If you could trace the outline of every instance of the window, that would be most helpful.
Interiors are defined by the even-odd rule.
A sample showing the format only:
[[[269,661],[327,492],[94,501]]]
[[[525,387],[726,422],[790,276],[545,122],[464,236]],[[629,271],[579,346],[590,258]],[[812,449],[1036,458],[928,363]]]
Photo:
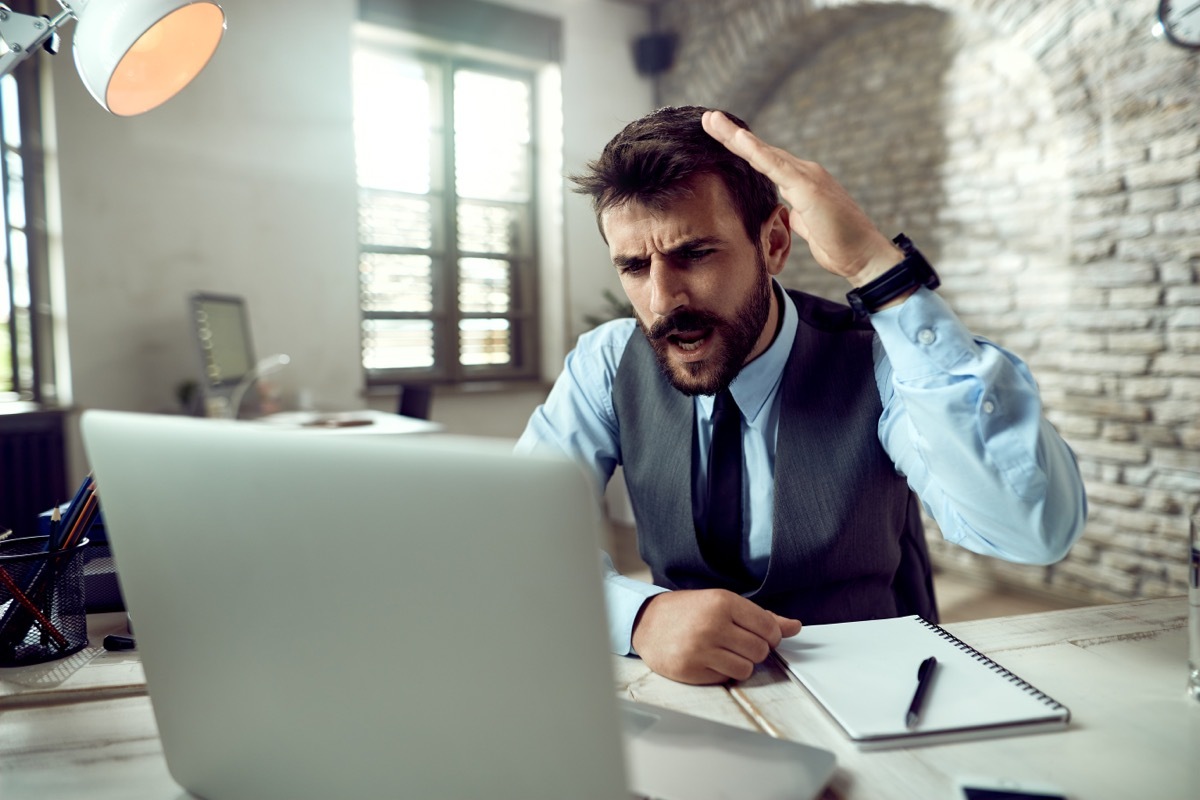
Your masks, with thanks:
[[[534,227],[535,74],[500,64],[365,42],[356,47],[354,67],[354,111],[358,177],[362,361],[369,386],[416,380],[445,381],[536,377],[537,309]]]
[[[0,216],[2,220],[0,286],[0,344],[5,352],[0,357],[0,402],[26,401],[41,404],[55,402],[51,323],[48,300],[41,161],[37,59],[28,59],[11,73],[0,77]]]

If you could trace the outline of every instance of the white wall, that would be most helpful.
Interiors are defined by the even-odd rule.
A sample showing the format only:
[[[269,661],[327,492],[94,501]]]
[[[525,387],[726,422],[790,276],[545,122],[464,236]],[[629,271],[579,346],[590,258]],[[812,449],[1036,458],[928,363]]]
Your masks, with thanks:
[[[110,117],[85,93],[68,51],[52,59],[69,357],[74,407],[154,411],[175,409],[174,387],[199,371],[186,317],[186,295],[198,289],[244,294],[251,310],[258,353],[288,352],[293,364],[278,377],[286,389],[308,389],[319,407],[350,408],[364,405],[358,350],[355,189],[350,87],[350,37],[357,6],[355,0],[326,0],[317,6],[284,0],[223,0],[229,27],[212,63],[180,96],[140,118]],[[509,4],[563,17],[564,161],[568,172],[580,169],[624,123],[651,109],[652,83],[634,73],[629,42],[646,28],[645,10],[609,0],[504,0]],[[581,328],[581,314],[598,309],[601,286],[617,286],[585,199],[569,193],[565,199],[565,279],[560,293],[549,301],[566,305],[557,330],[565,348]],[[536,391],[456,397],[447,423],[457,432],[472,433],[472,419],[488,419],[487,434],[507,429],[515,436],[538,398]],[[77,444],[73,445],[74,472],[82,470]]]

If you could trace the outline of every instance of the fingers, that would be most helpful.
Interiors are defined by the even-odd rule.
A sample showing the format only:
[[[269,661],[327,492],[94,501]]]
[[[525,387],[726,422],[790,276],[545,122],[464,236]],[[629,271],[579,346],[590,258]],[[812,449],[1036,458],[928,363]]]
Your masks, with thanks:
[[[774,615],[779,626],[783,638],[787,638],[799,634],[802,628],[802,624],[800,620]],[[777,642],[772,646],[778,646]]]
[[[800,623],[766,611],[745,598],[724,590],[696,590],[664,593],[651,598],[643,608],[633,631],[633,644],[639,655],[656,672],[678,681],[697,684],[718,683],[729,679],[744,680],[753,673],[755,665],[764,661],[783,636],[798,632]]]
[[[739,603],[734,607],[733,620],[736,624],[757,636],[771,648],[777,647],[782,638],[794,635],[799,632],[801,625],[799,620],[783,617],[760,607],[747,599],[738,597]]]
[[[706,111],[702,117],[702,125],[707,133],[719,141],[729,150],[747,161],[757,170],[782,188],[793,185],[799,177],[801,161],[785,151],[767,144],[749,131],[736,125],[720,111]]]

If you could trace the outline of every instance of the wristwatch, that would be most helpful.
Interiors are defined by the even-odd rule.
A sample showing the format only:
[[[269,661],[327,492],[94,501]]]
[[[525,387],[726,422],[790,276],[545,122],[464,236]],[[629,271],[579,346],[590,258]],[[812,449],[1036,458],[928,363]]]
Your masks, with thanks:
[[[891,300],[912,289],[922,286],[934,289],[939,286],[940,280],[933,268],[908,237],[901,233],[892,240],[904,253],[903,260],[884,274],[847,294],[848,303],[857,315],[864,316],[875,311]]]

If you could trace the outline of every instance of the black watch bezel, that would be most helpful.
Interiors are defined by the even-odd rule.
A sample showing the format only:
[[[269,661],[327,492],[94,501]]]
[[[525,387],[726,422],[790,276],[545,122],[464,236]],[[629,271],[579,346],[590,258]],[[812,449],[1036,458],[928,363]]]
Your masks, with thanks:
[[[940,284],[940,279],[929,263],[908,237],[901,233],[892,240],[904,253],[904,257],[899,263],[877,278],[847,294],[847,301],[857,315],[866,316],[896,297],[914,288],[922,286],[935,290]]]

